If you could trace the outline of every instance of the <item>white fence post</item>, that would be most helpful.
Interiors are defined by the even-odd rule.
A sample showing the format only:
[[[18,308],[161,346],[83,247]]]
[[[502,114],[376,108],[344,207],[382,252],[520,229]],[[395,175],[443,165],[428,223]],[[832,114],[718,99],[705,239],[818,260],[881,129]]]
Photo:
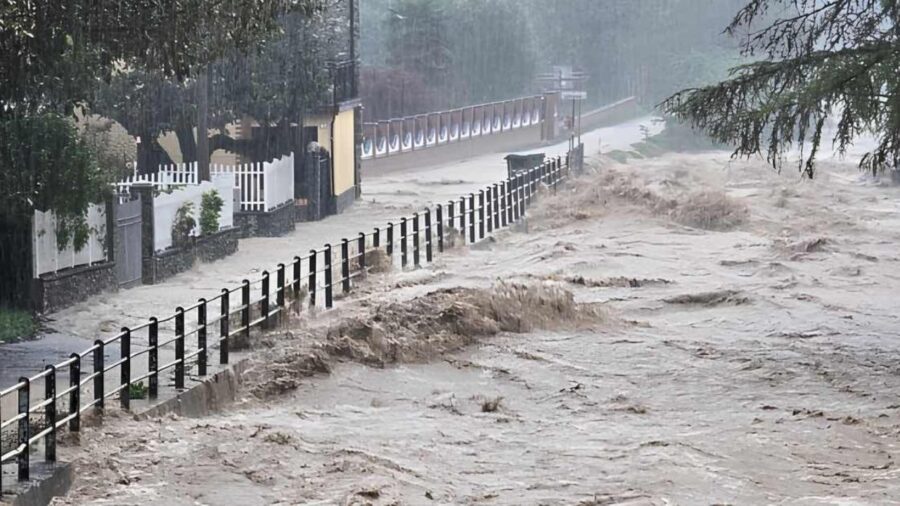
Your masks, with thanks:
[[[263,211],[269,211],[294,199],[294,153],[291,154],[275,160],[273,162],[264,164],[264,169],[263,173],[264,181],[264,186]]]

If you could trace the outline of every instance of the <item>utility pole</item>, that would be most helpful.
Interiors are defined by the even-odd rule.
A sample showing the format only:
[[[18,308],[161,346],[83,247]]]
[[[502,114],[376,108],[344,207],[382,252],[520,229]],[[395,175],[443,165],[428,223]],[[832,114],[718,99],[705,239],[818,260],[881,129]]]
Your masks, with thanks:
[[[356,0],[349,0],[349,15],[350,37],[349,52],[350,60],[355,67],[356,59]]]
[[[210,181],[211,177],[209,165],[210,159],[208,136],[208,90],[209,84],[208,80],[209,64],[198,78],[197,87],[197,101],[198,105],[197,130],[197,155],[198,177],[198,181]]]

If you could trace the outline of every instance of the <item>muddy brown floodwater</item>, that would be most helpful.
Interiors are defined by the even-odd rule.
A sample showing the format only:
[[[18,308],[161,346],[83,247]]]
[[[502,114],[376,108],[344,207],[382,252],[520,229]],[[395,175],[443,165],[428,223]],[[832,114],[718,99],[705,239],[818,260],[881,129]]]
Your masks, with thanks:
[[[338,311],[261,338],[242,401],[227,411],[204,419],[166,418],[139,422],[112,414],[103,427],[88,429],[82,446],[63,449],[79,468],[75,490],[56,504],[120,505],[467,504],[654,504],[897,504],[900,499],[900,324],[897,295],[900,284],[900,190],[860,177],[852,162],[824,161],[816,182],[799,181],[795,174],[776,175],[761,162],[732,162],[722,153],[667,156],[620,166],[606,160],[591,174],[543,199],[523,225],[475,248],[450,252],[433,265],[413,272],[374,275]]]

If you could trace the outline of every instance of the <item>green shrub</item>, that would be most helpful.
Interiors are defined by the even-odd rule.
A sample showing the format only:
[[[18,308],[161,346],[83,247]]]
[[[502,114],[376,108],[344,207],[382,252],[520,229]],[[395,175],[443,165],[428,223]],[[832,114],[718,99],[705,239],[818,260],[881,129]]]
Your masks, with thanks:
[[[144,399],[147,395],[148,391],[148,387],[142,382],[136,383],[131,383],[128,389],[129,399]]]
[[[0,308],[0,342],[11,342],[19,339],[32,337],[35,333],[37,329],[35,322],[30,313],[26,311],[4,308]]]
[[[172,238],[173,246],[177,247],[181,247],[187,244],[191,232],[196,226],[196,222],[193,216],[194,207],[192,202],[186,202],[177,210],[175,219],[172,226]]]
[[[200,218],[201,235],[209,235],[218,232],[219,228],[219,221],[220,215],[224,202],[216,190],[211,190],[202,194]]]

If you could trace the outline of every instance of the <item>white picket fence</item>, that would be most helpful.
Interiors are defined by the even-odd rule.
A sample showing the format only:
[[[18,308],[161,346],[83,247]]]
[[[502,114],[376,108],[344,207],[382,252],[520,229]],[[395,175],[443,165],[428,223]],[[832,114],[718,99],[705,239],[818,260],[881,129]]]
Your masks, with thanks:
[[[220,175],[228,175],[234,178],[234,187],[239,190],[240,206],[241,211],[264,211],[266,206],[264,190],[265,186],[265,170],[263,161],[234,165],[226,165],[216,164],[210,166],[211,174]]]
[[[210,172],[212,176],[228,174],[234,177],[234,188],[239,189],[241,211],[270,211],[294,199],[294,153],[291,154],[269,162],[256,162],[234,165],[210,164]],[[198,184],[198,167],[196,162],[173,165],[161,165],[158,172],[151,174],[133,175],[115,184],[119,195],[129,195],[131,186],[137,183],[150,184],[161,190],[167,190]]]
[[[185,185],[175,189],[169,193],[163,193],[154,198],[153,208],[154,247],[155,251],[164,251],[172,246],[172,229],[178,209],[188,202],[193,203],[193,211],[192,216],[197,224],[190,235],[195,236],[200,234],[199,223],[201,208],[202,194],[214,189],[222,199],[223,204],[219,217],[219,230],[232,227],[234,211],[234,194],[231,177],[227,174],[212,175],[212,181],[205,181],[199,184]]]
[[[149,174],[139,174],[135,171],[133,175],[127,177],[115,184],[119,194],[127,194],[131,186],[136,183],[143,184],[150,184],[161,190],[166,190],[190,184],[197,184],[198,175],[197,162],[188,162],[190,163],[160,165],[157,172]]]
[[[294,153],[269,162],[256,162],[234,165],[223,165],[215,164],[210,166],[211,174],[233,174],[235,179],[235,187],[240,190],[240,205],[242,211],[270,211],[294,199]]]
[[[270,211],[294,199],[294,153],[282,158],[277,159],[270,163],[264,164],[264,195],[265,211]]]
[[[69,268],[92,264],[107,260],[107,252],[104,246],[107,232],[105,206],[93,204],[89,206],[86,218],[89,229],[89,237],[87,243],[79,250],[74,249],[71,238],[63,250],[58,249],[57,234],[57,221],[53,211],[35,211],[33,225],[33,272],[35,279],[43,274],[55,272]]]

